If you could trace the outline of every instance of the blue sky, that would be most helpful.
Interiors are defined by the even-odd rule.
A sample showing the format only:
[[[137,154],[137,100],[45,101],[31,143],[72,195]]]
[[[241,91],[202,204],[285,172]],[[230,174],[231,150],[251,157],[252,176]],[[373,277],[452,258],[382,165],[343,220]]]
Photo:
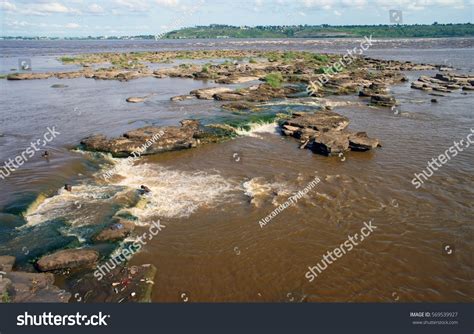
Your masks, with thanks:
[[[223,0],[73,0],[66,1],[55,0],[0,0],[0,35],[51,36],[80,36],[157,34],[183,27],[216,23],[234,25],[281,25],[304,24],[329,24],[333,25],[356,24],[389,24],[389,9],[401,10],[403,14],[403,23],[411,24],[418,23],[430,24],[436,21],[440,23],[458,23],[473,22],[473,14],[474,0],[237,0],[233,1]]]

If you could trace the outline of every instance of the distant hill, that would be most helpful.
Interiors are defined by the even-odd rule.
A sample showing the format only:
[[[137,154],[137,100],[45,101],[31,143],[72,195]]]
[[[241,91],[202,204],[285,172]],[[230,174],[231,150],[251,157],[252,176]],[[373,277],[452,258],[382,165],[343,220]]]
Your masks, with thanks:
[[[235,38],[319,38],[342,37],[360,37],[372,35],[376,37],[436,38],[437,37],[474,37],[474,25],[470,23],[462,24],[439,24],[435,23],[431,25],[365,25],[343,26],[317,25],[319,26],[302,25],[294,26],[260,26],[252,27],[244,26],[240,27],[224,25],[199,26],[172,31],[164,35],[163,38],[176,39]]]

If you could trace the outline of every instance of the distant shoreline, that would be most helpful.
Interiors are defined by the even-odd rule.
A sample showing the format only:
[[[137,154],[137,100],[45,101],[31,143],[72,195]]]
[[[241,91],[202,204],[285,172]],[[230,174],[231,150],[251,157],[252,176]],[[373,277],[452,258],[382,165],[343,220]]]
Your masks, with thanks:
[[[474,37],[474,24],[470,23],[456,24],[440,24],[436,23],[429,25],[360,25],[337,26],[327,25],[304,25],[258,26],[254,27],[244,26],[215,25],[190,27],[159,34],[149,34],[129,36],[91,36],[77,37],[31,36],[0,36],[0,40],[155,40],[196,39],[254,39],[263,38],[267,39],[276,38],[301,39],[355,38],[371,35],[375,38],[441,38],[464,37]]]

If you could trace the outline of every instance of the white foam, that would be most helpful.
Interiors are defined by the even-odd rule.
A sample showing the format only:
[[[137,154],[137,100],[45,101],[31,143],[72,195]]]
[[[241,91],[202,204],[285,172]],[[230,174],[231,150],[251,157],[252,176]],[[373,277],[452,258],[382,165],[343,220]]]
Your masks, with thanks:
[[[117,189],[113,187],[108,187],[89,185],[78,185],[73,187],[72,192],[69,192],[62,188],[58,190],[58,192],[55,196],[45,199],[39,204],[27,210],[24,216],[27,222],[26,226],[36,225],[49,220],[60,218],[65,218],[73,226],[85,225],[93,218],[84,214],[85,205],[94,204],[100,206],[100,202],[107,201],[113,196]]]
[[[142,221],[146,221],[154,217],[173,218],[188,217],[198,209],[206,207],[211,208],[224,201],[229,196],[230,192],[237,190],[236,186],[222,177],[217,173],[199,171],[197,172],[191,172],[174,170],[155,164],[148,164],[148,163],[131,166],[123,161],[118,161],[115,166],[116,174],[122,177],[109,181],[117,186],[122,186],[131,189],[139,189],[142,184],[150,188],[151,192],[143,196],[141,203],[135,207],[128,210],[131,214],[137,217]]]
[[[252,123],[250,126],[250,130],[240,129],[236,130],[236,133],[241,136],[245,136],[258,138],[262,138],[259,134],[267,133],[274,134],[278,134],[278,130],[279,126],[276,122],[271,122],[273,123]]]

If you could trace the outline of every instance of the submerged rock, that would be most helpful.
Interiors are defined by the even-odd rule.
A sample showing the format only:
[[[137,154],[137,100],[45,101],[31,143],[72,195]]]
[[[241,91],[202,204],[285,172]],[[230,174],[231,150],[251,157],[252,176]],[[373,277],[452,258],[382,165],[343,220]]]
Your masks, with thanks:
[[[95,264],[99,257],[99,255],[96,251],[87,249],[65,249],[67,250],[62,250],[49,255],[44,256],[36,263],[37,267],[40,271],[51,271],[61,269],[75,268],[82,267],[86,267]]]
[[[372,105],[386,107],[391,107],[396,105],[397,103],[394,97],[390,95],[386,94],[375,94],[371,96],[370,104]]]
[[[100,281],[96,276],[91,273],[80,277],[71,284],[70,289],[75,295],[80,296],[82,302],[109,302],[113,303],[132,302],[151,302],[152,291],[157,270],[152,264],[145,264],[144,265],[127,267],[119,266],[110,272],[105,273]]]
[[[170,98],[171,101],[181,101],[190,99],[194,99],[197,97],[194,95],[178,95],[180,96],[175,96]]]

